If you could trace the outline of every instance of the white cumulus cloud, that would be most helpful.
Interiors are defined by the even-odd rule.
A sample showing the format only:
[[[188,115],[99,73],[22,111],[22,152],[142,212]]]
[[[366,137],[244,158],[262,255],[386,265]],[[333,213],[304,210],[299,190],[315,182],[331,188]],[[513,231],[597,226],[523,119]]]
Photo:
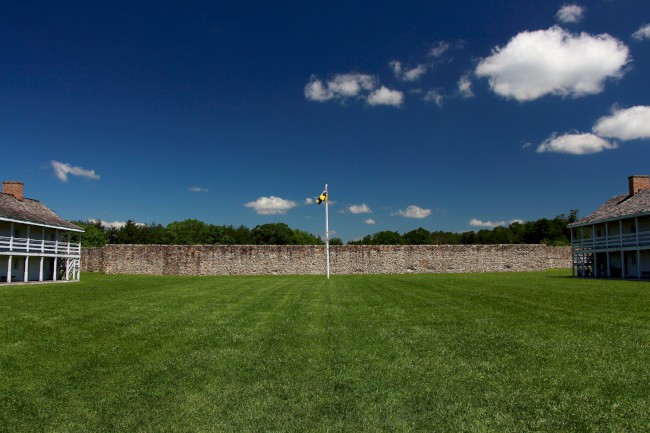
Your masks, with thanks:
[[[626,45],[612,36],[604,34],[594,36],[586,33],[575,35],[557,26],[544,30],[519,33],[504,46],[495,48],[490,56],[483,59],[474,70],[478,77],[488,78],[490,87],[495,93],[504,97],[524,101],[534,100],[546,95],[553,95],[579,97],[602,92],[605,80],[609,78],[620,78],[623,74],[623,67],[629,62],[629,50]]]
[[[414,205],[410,205],[404,210],[400,210],[390,215],[399,215],[408,218],[420,219],[428,217],[432,213],[431,209],[424,209]]]
[[[631,36],[635,39],[639,41],[646,40],[650,40],[650,24],[646,24],[642,26]]]
[[[600,152],[604,150],[615,149],[619,146],[615,143],[612,143],[602,138],[590,133],[571,133],[562,135],[554,134],[537,147],[537,152],[540,153],[548,152],[553,153],[560,153],[578,155],[592,154]]]
[[[483,221],[479,219],[473,218],[469,223],[470,226],[475,227],[488,227],[492,228],[509,225],[515,222],[522,223],[525,221],[519,219],[513,219],[508,222],[504,221]]]
[[[68,182],[68,175],[83,177],[88,179],[99,180],[100,176],[93,170],[84,169],[84,168],[76,166],[72,166],[71,164],[59,162],[60,161],[51,160],[51,165],[57,178],[63,182]]]
[[[584,15],[585,8],[578,5],[572,4],[565,4],[560,8],[556,14],[557,20],[563,23],[576,23],[581,21]]]
[[[403,104],[404,96],[403,92],[389,89],[383,85],[378,88],[378,80],[372,75],[356,73],[350,73],[346,74],[337,74],[330,80],[325,83],[314,75],[306,85],[304,91],[305,97],[309,100],[320,102],[332,100],[338,100],[342,102],[352,98],[357,98],[365,101],[372,106],[382,105],[399,106]]]
[[[373,211],[364,203],[360,204],[362,205],[353,205],[348,208],[350,212],[354,214],[370,213]]]
[[[324,85],[322,81],[314,76],[312,77],[305,87],[304,92],[307,99],[320,102],[323,102],[331,99],[335,96],[333,92],[328,89],[326,85]]]
[[[434,46],[429,50],[428,55],[435,58],[441,57],[444,53],[448,51],[450,47],[450,44],[444,41],[440,41]]]
[[[469,74],[464,74],[459,80],[457,84],[458,88],[459,95],[463,98],[470,98],[474,96],[472,89],[472,83]]]
[[[102,220],[92,219],[88,219],[89,222],[94,224],[98,223],[102,225],[104,228],[109,229],[113,228],[118,229],[120,229],[126,226],[127,222],[125,221],[117,221],[109,222]],[[146,224],[137,222],[134,222],[135,225],[139,227],[143,227],[147,225]]]
[[[403,68],[403,67],[400,61],[394,60],[389,63],[394,74],[399,80],[411,82],[417,80],[428,71],[428,66],[421,64],[411,68]]]
[[[365,224],[372,225],[376,224],[375,220],[371,218],[364,220]]]
[[[637,106],[626,109],[615,109],[610,116],[603,117],[597,121],[593,128],[593,132],[599,136],[623,140],[646,139],[650,138],[650,106]]]
[[[401,62],[397,60],[392,60],[394,61],[389,62],[389,66],[390,66],[395,76],[399,78],[402,74],[402,66]]]
[[[209,192],[207,188],[204,188],[195,186],[193,187],[188,188],[188,191],[198,193],[205,192]]]
[[[371,93],[368,97],[368,105],[391,105],[395,107],[400,107],[404,101],[404,93],[397,90],[392,90],[382,85],[380,88]]]
[[[381,87],[373,92],[369,95],[367,100],[368,104],[373,106],[380,105],[386,105],[400,107],[403,103],[404,97],[404,93],[400,91],[394,90],[389,89],[382,85]]]
[[[425,65],[418,65],[418,66],[411,68],[405,70],[402,77],[403,81],[415,81],[417,80],[428,71],[428,67]]]
[[[428,91],[427,91],[424,96],[423,98],[425,102],[431,102],[435,103],[438,107],[442,108],[444,104],[445,98],[445,96],[441,89],[432,89]]]
[[[286,214],[287,211],[297,205],[294,201],[283,199],[279,197],[272,196],[268,197],[260,197],[256,200],[245,204],[245,206],[253,209],[259,215],[271,215]]]
[[[335,76],[328,84],[329,89],[337,95],[340,95],[344,97],[350,97],[359,95],[362,90],[370,90],[376,87],[376,80],[373,76],[365,74],[352,73],[350,74],[340,74]]]
[[[335,98],[343,100],[354,97],[360,96],[363,92],[367,92],[373,90],[377,84],[376,78],[368,74],[352,73],[346,74],[337,74],[332,79],[325,83],[313,75],[305,87],[304,92],[307,99],[319,102],[327,101]]]

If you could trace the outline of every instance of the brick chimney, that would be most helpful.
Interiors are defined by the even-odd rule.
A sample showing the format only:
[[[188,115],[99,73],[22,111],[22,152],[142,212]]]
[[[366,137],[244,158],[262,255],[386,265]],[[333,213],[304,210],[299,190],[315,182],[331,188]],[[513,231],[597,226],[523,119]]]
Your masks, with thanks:
[[[2,193],[6,194],[11,195],[21,202],[24,200],[23,189],[24,183],[17,181],[3,181],[2,188]]]
[[[628,177],[629,185],[629,195],[632,196],[643,190],[650,190],[650,176],[646,175],[636,175]]]

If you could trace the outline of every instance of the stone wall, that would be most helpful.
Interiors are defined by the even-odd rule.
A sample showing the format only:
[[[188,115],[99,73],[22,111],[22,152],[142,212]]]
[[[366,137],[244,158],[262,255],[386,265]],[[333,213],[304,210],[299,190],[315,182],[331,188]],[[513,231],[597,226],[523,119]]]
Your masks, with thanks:
[[[84,248],[82,254],[82,271],[115,274],[180,275],[234,275],[323,274],[325,269],[325,246],[247,246],[204,245],[194,246],[142,245],[108,245],[102,248]],[[330,246],[331,274],[380,274],[536,271],[554,268],[571,268],[571,247],[553,247],[542,245],[434,245],[412,246],[347,246]]]
[[[105,272],[103,263],[104,251],[107,247],[102,248],[92,247],[82,247],[81,268],[81,272]]]

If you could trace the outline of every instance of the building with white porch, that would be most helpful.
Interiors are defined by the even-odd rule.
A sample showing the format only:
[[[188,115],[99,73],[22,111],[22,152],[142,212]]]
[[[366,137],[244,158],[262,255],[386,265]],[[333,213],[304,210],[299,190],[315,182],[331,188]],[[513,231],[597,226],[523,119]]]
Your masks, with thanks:
[[[650,176],[643,176],[632,176],[628,178],[629,190],[627,194],[618,195],[610,199],[590,215],[570,224],[573,267],[573,276],[582,277],[650,279]]]
[[[80,276],[81,243],[80,238],[83,229],[62,219],[39,201],[23,197],[23,182],[5,181],[0,196],[0,284],[10,282],[55,281],[78,281]]]

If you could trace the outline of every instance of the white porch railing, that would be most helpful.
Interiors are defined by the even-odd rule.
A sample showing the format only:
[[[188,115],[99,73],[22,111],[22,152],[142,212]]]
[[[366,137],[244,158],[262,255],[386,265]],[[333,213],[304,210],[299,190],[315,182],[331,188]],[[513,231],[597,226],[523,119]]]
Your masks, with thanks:
[[[25,253],[59,254],[72,255],[81,255],[81,244],[75,243],[64,241],[52,241],[27,238],[21,238],[0,236],[0,252]]]
[[[620,234],[582,239],[573,239],[573,245],[574,249],[584,250],[605,249],[609,248],[628,247],[650,246],[650,232],[641,232],[637,233]]]

